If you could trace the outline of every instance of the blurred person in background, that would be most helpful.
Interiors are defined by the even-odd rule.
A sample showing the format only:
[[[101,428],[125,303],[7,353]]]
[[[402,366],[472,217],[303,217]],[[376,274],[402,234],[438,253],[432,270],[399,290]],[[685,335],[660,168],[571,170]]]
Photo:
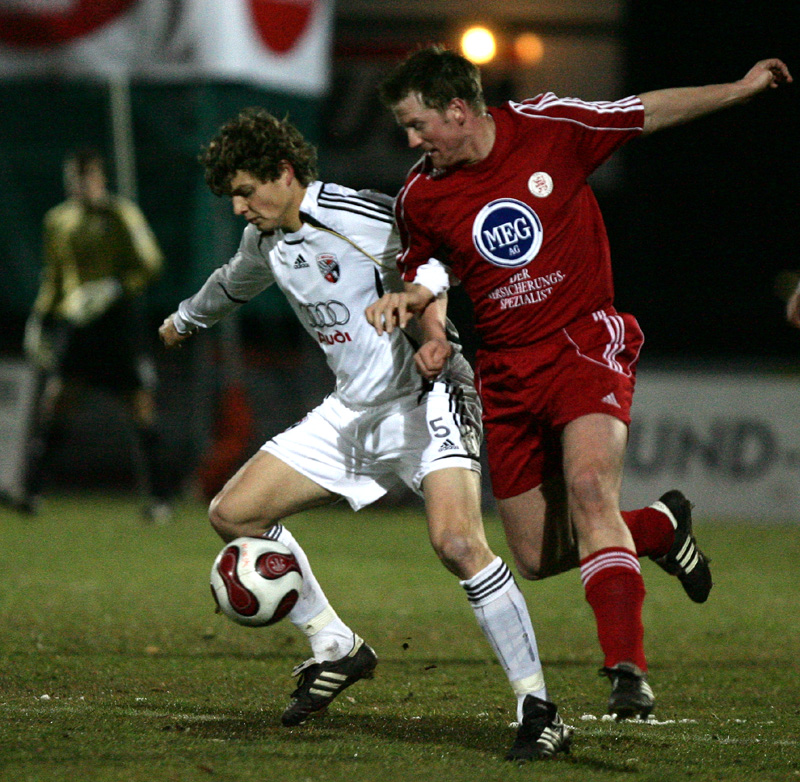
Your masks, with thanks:
[[[160,273],[164,258],[152,231],[137,204],[108,191],[106,162],[99,150],[85,149],[67,155],[63,169],[67,199],[46,212],[43,223],[43,268],[41,285],[26,326],[24,344],[26,356],[40,372],[40,382],[24,472],[24,494],[10,503],[21,512],[36,513],[53,447],[63,440],[67,418],[87,386],[102,388],[122,402],[132,419],[144,468],[146,500],[142,511],[147,521],[168,521],[171,514],[169,488],[160,464],[159,437],[156,426],[156,369],[148,342],[141,294]]]

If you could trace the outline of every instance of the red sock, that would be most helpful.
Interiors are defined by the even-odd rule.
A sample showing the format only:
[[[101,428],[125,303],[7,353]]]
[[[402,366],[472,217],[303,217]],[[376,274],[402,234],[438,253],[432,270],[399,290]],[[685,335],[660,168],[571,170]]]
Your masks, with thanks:
[[[632,662],[646,673],[647,667],[643,645],[642,604],[646,593],[638,562],[634,554],[626,549],[614,547],[599,550],[581,561],[581,575],[587,599],[595,614],[600,645],[605,657],[604,666],[611,667],[620,662]]]
[[[638,556],[660,557],[668,553],[674,540],[675,529],[672,522],[666,513],[651,507],[646,507],[641,509],[629,511],[622,511],[622,517],[632,535]]]

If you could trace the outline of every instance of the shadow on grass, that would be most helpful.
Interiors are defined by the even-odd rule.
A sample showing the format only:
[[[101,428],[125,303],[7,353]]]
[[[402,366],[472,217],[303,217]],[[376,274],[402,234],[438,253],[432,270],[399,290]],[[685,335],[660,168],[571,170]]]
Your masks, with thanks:
[[[272,742],[268,752],[280,756],[297,754],[288,748],[296,742],[298,754],[302,754],[306,746],[313,745],[316,751],[324,751],[325,744],[334,747],[333,754],[344,743],[357,743],[362,740],[372,745],[378,744],[394,747],[393,752],[404,744],[414,744],[439,756],[444,748],[456,751],[477,752],[504,764],[504,756],[513,741],[514,733],[499,720],[432,715],[409,718],[361,714],[346,715],[342,714],[319,716],[296,728],[287,729],[280,725],[280,711],[266,710],[258,713],[244,714],[239,717],[219,715],[219,719],[185,720],[178,726],[163,729],[190,730],[193,736],[219,741]],[[631,773],[632,769],[624,763],[609,762],[598,757],[597,748],[583,746],[580,737],[573,753],[545,761],[563,763],[584,771]]]

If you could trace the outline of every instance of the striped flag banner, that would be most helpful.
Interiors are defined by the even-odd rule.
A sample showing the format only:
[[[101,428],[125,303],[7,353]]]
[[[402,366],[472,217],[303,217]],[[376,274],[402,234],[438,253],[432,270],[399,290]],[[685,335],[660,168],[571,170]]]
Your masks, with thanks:
[[[207,79],[230,80],[302,95],[319,96],[327,90],[330,76],[330,58],[334,0],[0,0],[0,78],[39,76],[67,78],[107,78],[114,75],[129,78],[172,81]]]

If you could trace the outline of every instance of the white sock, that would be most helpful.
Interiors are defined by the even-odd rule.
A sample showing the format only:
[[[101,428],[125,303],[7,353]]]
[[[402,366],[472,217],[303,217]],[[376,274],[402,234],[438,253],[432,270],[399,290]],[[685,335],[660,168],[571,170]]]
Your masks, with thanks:
[[[305,552],[290,532],[282,525],[276,524],[262,537],[280,542],[289,548],[297,560],[303,577],[303,583],[298,601],[288,615],[289,620],[308,638],[313,655],[317,662],[336,660],[342,658],[352,650],[355,639],[354,633],[338,616],[329,603],[312,570]]]
[[[547,694],[535,636],[525,600],[510,570],[499,556],[493,562],[473,577],[460,583],[465,590],[478,622],[504,670],[517,697],[517,716],[519,722],[522,718],[522,704],[527,693],[546,700]]]

